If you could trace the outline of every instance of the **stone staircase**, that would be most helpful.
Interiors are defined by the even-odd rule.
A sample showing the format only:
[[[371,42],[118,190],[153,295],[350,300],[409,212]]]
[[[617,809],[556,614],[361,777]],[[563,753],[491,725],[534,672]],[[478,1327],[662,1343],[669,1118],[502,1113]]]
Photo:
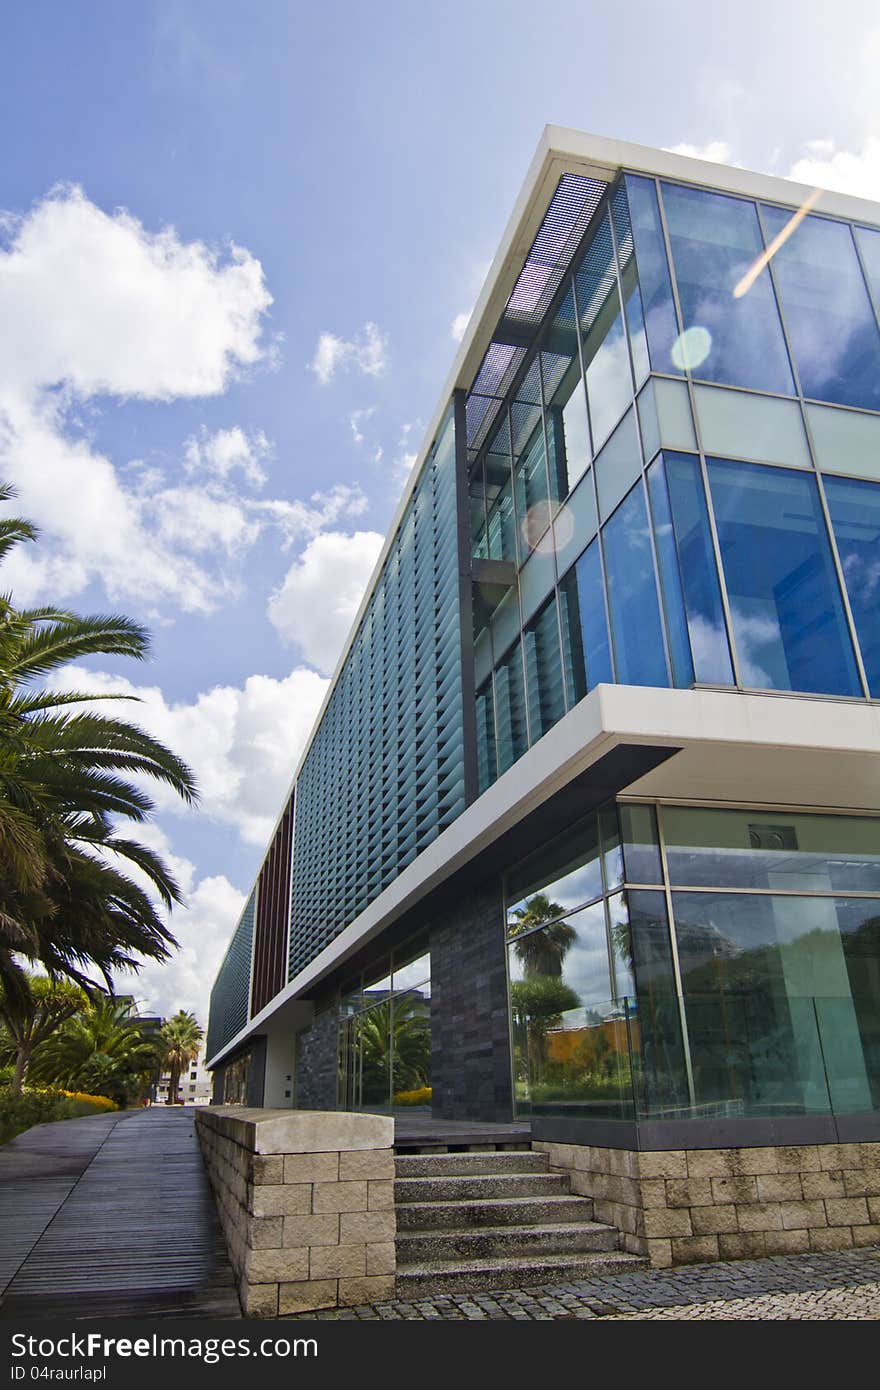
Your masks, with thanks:
[[[549,1171],[548,1155],[529,1150],[466,1151],[461,1152],[396,1154],[395,1200],[397,1219],[397,1297],[405,1300],[445,1294],[488,1292],[507,1288],[568,1281],[645,1265],[644,1259],[619,1251],[620,1237],[614,1228],[594,1222],[592,1199],[571,1194],[567,1175]]]

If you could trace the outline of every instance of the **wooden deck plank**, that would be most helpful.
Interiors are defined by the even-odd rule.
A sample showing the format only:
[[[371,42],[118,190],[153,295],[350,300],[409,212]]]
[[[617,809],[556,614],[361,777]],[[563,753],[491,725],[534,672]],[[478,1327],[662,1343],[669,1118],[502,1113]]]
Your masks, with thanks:
[[[224,1241],[195,1136],[193,1112],[187,1108],[155,1108],[37,1128],[0,1151],[0,1226],[2,1241],[0,1319],[44,1317],[204,1316],[241,1317],[240,1309]]]

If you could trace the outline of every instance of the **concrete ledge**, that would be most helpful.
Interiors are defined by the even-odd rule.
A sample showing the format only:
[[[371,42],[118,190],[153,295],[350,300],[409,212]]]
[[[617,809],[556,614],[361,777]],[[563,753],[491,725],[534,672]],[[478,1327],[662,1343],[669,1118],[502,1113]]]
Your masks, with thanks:
[[[369,1297],[393,1297],[395,1282],[394,1123],[391,1117],[365,1114],[214,1107],[196,1113],[196,1130],[246,1316],[267,1318],[360,1302]]]

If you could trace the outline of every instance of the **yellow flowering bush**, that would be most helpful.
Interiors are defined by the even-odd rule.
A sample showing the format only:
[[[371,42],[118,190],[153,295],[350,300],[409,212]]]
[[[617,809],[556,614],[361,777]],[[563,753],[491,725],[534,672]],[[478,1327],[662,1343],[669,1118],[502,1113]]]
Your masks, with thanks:
[[[427,1086],[407,1091],[401,1091],[394,1094],[394,1104],[404,1106],[417,1106],[430,1104],[432,1099],[432,1087]]]

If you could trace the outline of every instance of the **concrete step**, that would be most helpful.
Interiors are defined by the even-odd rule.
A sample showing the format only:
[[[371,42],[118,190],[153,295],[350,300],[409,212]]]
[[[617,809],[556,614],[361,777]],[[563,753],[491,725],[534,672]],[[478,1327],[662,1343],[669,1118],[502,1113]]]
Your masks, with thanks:
[[[511,1288],[526,1288],[539,1285],[566,1283],[600,1274],[623,1273],[646,1267],[648,1260],[629,1254],[609,1250],[609,1252],[536,1255],[525,1260],[521,1256],[471,1260],[461,1259],[427,1261],[399,1269],[396,1282],[396,1297],[403,1301],[446,1294],[490,1292]]]
[[[524,1225],[474,1227],[425,1231],[406,1231],[398,1235],[396,1242],[398,1268],[440,1260],[484,1260],[495,1257],[519,1257],[526,1261],[535,1255],[569,1254],[575,1252],[615,1251],[618,1244],[618,1233],[614,1228],[591,1221],[576,1222],[546,1222]]]
[[[461,1152],[430,1155],[398,1155],[395,1160],[395,1169],[397,1178],[440,1177],[478,1175],[533,1173],[549,1171],[549,1159],[546,1153],[527,1151],[518,1152],[500,1151],[496,1152]]]
[[[500,1174],[439,1177],[398,1178],[394,1181],[395,1203],[443,1201],[554,1195],[562,1195],[569,1191],[568,1174],[528,1173]]]
[[[415,1230],[422,1231],[442,1229],[456,1230],[471,1226],[521,1226],[534,1223],[589,1222],[593,1219],[593,1204],[591,1199],[563,1193],[522,1197],[501,1197],[446,1201],[432,1200],[421,1202],[413,1201],[398,1203],[396,1209],[398,1231]]]

